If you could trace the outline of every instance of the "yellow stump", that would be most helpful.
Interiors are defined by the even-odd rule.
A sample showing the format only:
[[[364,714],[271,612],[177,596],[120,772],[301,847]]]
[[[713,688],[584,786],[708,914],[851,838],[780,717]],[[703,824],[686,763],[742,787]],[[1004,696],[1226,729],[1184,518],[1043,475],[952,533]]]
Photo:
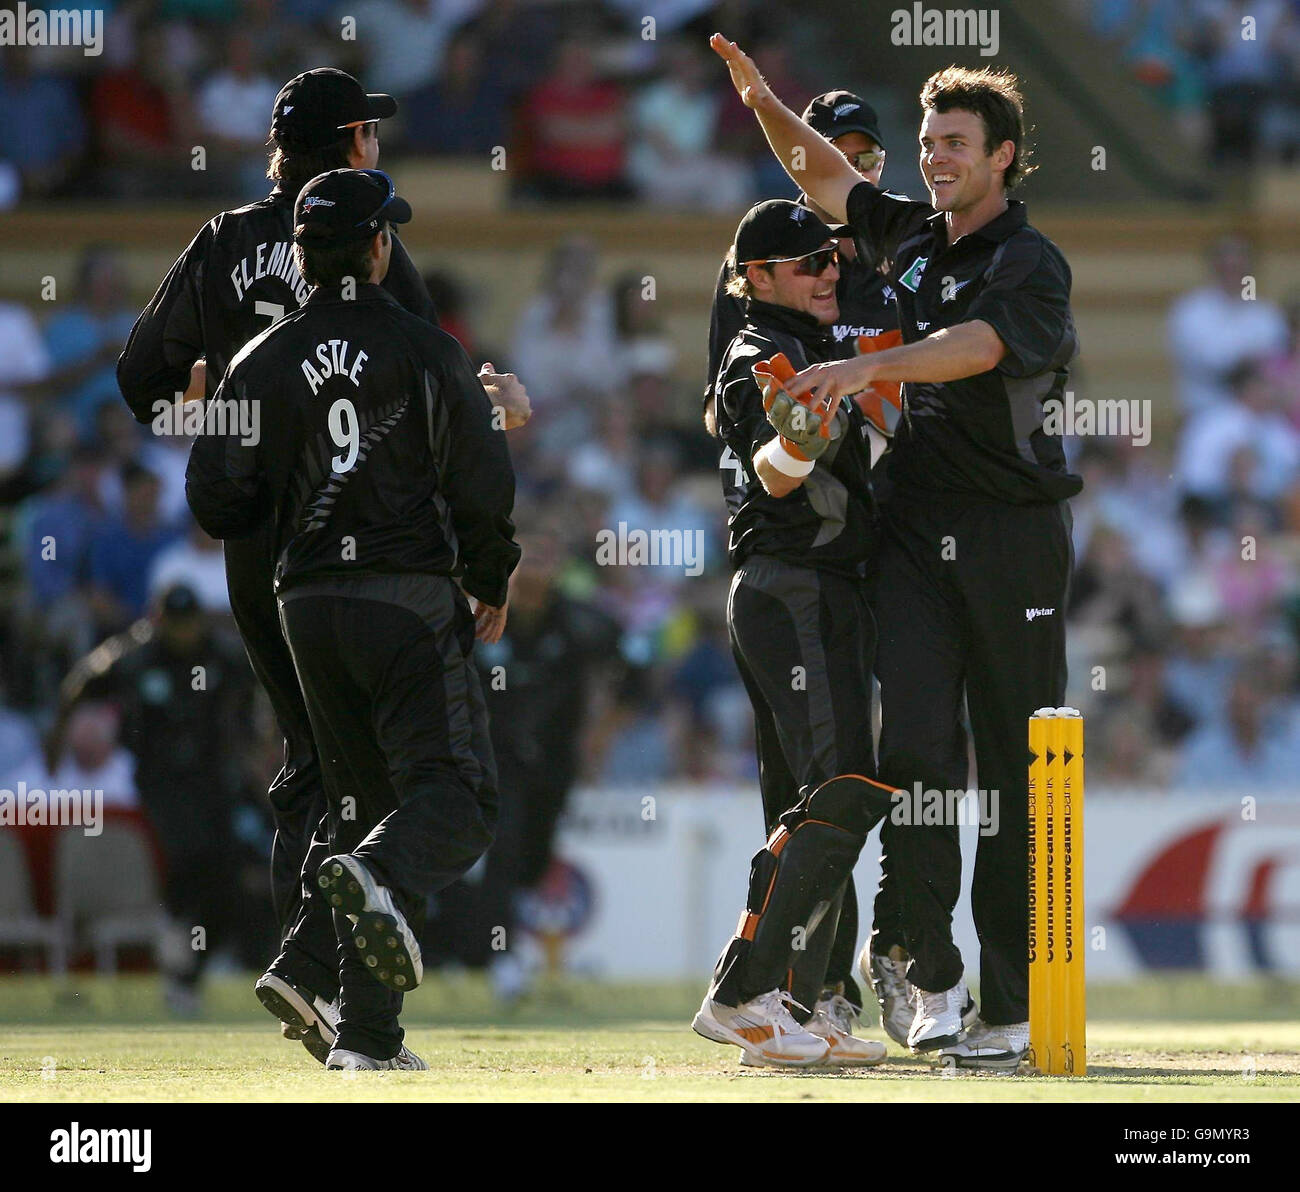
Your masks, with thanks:
[[[1086,1039],[1085,926],[1083,884],[1083,721],[1076,709],[1040,708],[1029,721],[1029,981],[1030,1065],[1044,1074],[1084,1074],[1086,1070]]]

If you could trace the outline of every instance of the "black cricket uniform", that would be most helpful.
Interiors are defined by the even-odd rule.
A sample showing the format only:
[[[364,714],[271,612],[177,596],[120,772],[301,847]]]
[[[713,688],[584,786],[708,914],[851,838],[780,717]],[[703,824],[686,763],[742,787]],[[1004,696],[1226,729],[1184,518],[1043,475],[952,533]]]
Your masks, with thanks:
[[[190,367],[200,356],[207,360],[207,391],[210,398],[236,353],[277,319],[301,306],[310,289],[299,275],[291,254],[295,196],[278,187],[264,200],[218,215],[206,224],[176,262],[133,327],[116,369],[120,388],[137,421],[148,423],[157,415],[159,402],[170,404],[188,387]],[[285,765],[268,792],[277,825],[272,863],[272,892],[282,936],[301,920],[286,976],[331,999],[337,980],[332,919],[309,888],[304,895],[300,877],[325,805],[315,747],[291,658],[282,634],[272,586],[273,555],[268,522],[262,533],[225,543],[225,562],[232,612],[256,675],[267,692],[285,741]],[[436,313],[423,282],[400,240],[394,239],[385,289],[403,308],[436,325]],[[264,410],[268,423],[276,418],[274,399]]]
[[[768,495],[758,478],[752,457],[777,434],[765,416],[761,392],[750,371],[755,363],[783,352],[797,370],[832,357],[832,336],[811,315],[751,299],[745,305],[746,321],[725,352],[714,386],[723,491],[729,514],[729,557],[735,570],[726,615],[733,654],[753,708],[765,821],[768,832],[810,792],[839,775],[875,776],[870,711],[875,629],[862,584],[878,538],[864,418],[852,401],[843,404],[848,426],[842,438],[830,445],[800,487],[781,499]],[[818,1000],[824,981],[846,979],[856,935],[856,902],[845,897],[844,882],[851,875],[850,861],[830,907],[800,953],[758,957],[757,971],[719,999],[734,1004],[781,985],[808,1009]],[[843,975],[828,968],[843,902],[855,916]]]
[[[855,357],[857,337],[864,336],[882,340],[885,347],[899,343],[898,314],[889,280],[877,269],[867,264],[861,246],[853,258],[840,253],[837,293],[839,316],[829,329],[829,360]],[[723,355],[745,322],[745,301],[725,292],[734,271],[725,259],[720,268],[711,314],[709,338],[706,402],[711,401]],[[841,912],[840,926],[828,966],[827,983],[844,985],[847,998],[861,1010],[861,995],[854,975],[859,918],[856,891],[850,876]],[[874,945],[886,952],[893,944],[903,945],[898,894],[892,881],[884,880],[879,887],[874,904]],[[880,457],[872,470],[872,484],[878,498],[888,491],[888,453]],[[781,810],[783,795],[764,791],[765,830],[771,831]],[[779,766],[773,765],[761,768],[775,782],[784,781]],[[882,847],[886,847],[891,824],[888,818],[881,825]]]
[[[237,354],[214,400],[259,401],[274,411],[257,446],[242,444],[237,435],[203,434],[191,452],[186,492],[199,524],[216,537],[247,535],[269,518],[281,619],[320,752],[332,851],[354,853],[388,886],[417,931],[427,896],[462,876],[487,849],[497,818],[496,774],[481,686],[470,659],[475,624],[468,603],[452,577],[460,575],[465,592],[495,607],[505,604],[508,578],[519,557],[510,521],[515,482],[503,431],[493,429],[490,399],[457,341],[404,309],[380,286],[358,285],[350,300],[340,287],[315,288],[302,306]],[[402,999],[371,978],[346,932],[340,932],[341,1013],[337,1046],[380,1058],[394,1056],[402,1043],[396,1015]]]
[[[887,278],[876,269],[864,264],[861,256],[852,259],[841,253],[839,262],[840,276],[836,290],[840,316],[829,330],[832,344],[830,359],[850,358],[856,355],[855,342],[858,336],[885,338],[890,347],[897,341],[898,315],[893,299],[893,287]],[[726,287],[733,274],[730,264],[724,259],[719,271],[711,313],[708,352],[706,401],[711,400],[715,381],[724,354],[745,323],[745,300],[726,293]]]
[[[1069,301],[1071,272],[1059,248],[1028,224],[1024,204],[1011,199],[1006,212],[949,246],[943,213],[863,183],[848,195],[849,223],[874,260],[888,260],[905,342],[912,343],[939,329],[977,318],[992,326],[1008,349],[1002,363],[983,374],[940,384],[904,384],[903,416],[894,439],[875,607],[880,635],[876,669],[882,685],[881,778],[901,788],[962,789],[967,783],[967,755],[961,717],[964,690],[975,742],[980,789],[998,792],[999,831],[980,838],[971,903],[981,943],[982,1018],[994,1025],[1027,1019],[1027,719],[1038,706],[1063,704],[1066,680],[1064,619],[1072,560],[1068,500],[1083,486],[1067,468],[1061,442],[1043,431],[1043,402],[1062,395],[1077,342]],[[951,936],[951,913],[959,896],[961,867],[957,827],[905,827],[892,835],[895,846],[886,866],[900,882],[913,983],[927,991],[949,990],[960,980],[963,962]]]
[[[62,686],[61,703],[64,710],[85,699],[108,699],[122,714],[121,741],[135,758],[135,781],[148,819],[157,836],[165,863],[163,895],[168,913],[188,933],[194,925],[204,926],[209,945],[198,952],[187,947],[173,960],[181,966],[173,975],[193,985],[208,958],[238,930],[234,916],[239,911],[222,879],[235,848],[234,817],[242,777],[241,756],[254,681],[239,645],[209,629],[183,651],[152,621],[142,618],[122,633],[108,639],[75,665]],[[196,668],[201,668],[201,683],[196,683]]]

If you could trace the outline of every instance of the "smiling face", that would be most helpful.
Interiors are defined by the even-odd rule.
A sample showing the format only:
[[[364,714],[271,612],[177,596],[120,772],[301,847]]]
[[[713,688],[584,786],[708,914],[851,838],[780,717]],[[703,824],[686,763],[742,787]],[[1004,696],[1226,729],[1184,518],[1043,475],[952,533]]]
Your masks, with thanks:
[[[986,152],[986,130],[983,120],[975,113],[955,109],[945,112],[927,110],[920,131],[920,166],[930,193],[932,206],[938,211],[959,212],[975,208],[995,191],[1001,191],[1004,172],[1014,156],[1014,144],[1008,140],[995,147],[992,153]]]
[[[818,277],[795,272],[799,262],[779,262],[767,267],[752,265],[748,267],[748,274],[756,299],[810,314],[823,325],[831,325],[840,316],[835,287],[839,277],[838,265],[832,264]]]

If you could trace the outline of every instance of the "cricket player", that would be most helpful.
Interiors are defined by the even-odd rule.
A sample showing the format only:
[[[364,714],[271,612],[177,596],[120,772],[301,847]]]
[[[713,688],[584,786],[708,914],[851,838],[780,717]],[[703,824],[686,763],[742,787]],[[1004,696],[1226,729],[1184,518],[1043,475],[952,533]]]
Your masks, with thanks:
[[[831,328],[833,358],[848,358],[902,343],[891,283],[859,250],[848,228],[834,227],[839,247],[839,279],[836,290],[839,313]],[[907,962],[896,883],[892,879],[891,822],[888,818],[881,824],[882,875],[874,906],[874,926],[856,966],[876,997],[885,1031],[899,1044],[905,1046],[913,1015],[910,993],[905,977]],[[812,99],[801,116],[802,121],[830,141],[863,178],[879,186],[886,154],[876,112],[861,96],[836,88]],[[836,942],[829,959],[825,1002],[840,994],[860,1015],[863,1001],[853,970],[858,928],[857,895],[850,875],[842,905]],[[888,488],[886,452],[898,418],[899,386],[881,382],[857,396],[858,404],[867,418],[873,465],[872,481],[878,496]],[[744,300],[726,292],[733,275],[728,256],[720,268],[711,317],[705,408],[712,411],[713,384],[724,352],[744,322]],[[766,832],[772,832],[779,814],[791,805],[792,783],[776,756],[759,761]],[[798,200],[829,225],[830,217],[805,195]]]
[[[729,555],[735,571],[726,612],[733,654],[754,710],[765,799],[787,793],[787,805],[771,813],[771,835],[753,862],[748,900],[735,937],[725,949],[693,1026],[706,1039],[740,1045],[746,1062],[784,1066],[875,1064],[886,1056],[883,1043],[853,1037],[851,1004],[838,992],[822,996],[847,880],[867,835],[888,806],[888,792],[875,783],[871,717],[871,683],[874,631],[862,581],[877,538],[865,417],[852,401],[823,418],[780,393],[779,378],[833,354],[828,329],[837,319],[838,246],[831,229],[807,208],[785,200],[768,200],[747,212],[734,235],[732,293],[744,300],[745,323],[725,352],[714,387],[713,422],[724,446],[719,460],[729,517]]]
[[[306,185],[295,207],[294,250],[300,274],[312,288],[303,307],[280,320],[236,355],[209,408],[213,415],[225,400],[275,409],[258,443],[207,426],[191,451],[186,494],[200,524],[214,537],[237,538],[269,522],[280,616],[317,743],[328,806],[329,856],[322,861],[316,880],[332,906],[339,947],[340,1016],[326,1066],[331,1069],[424,1068],[405,1046],[398,1018],[403,993],[418,986],[423,970],[417,937],[427,897],[465,874],[491,844],[497,813],[496,773],[480,681],[470,658],[473,640],[498,641],[506,621],[507,581],[521,554],[513,539],[514,476],[502,429],[495,428],[492,404],[462,347],[450,336],[402,308],[381,286],[393,252],[390,226],[410,220],[410,207],[380,170],[335,170]]]
[[[366,92],[352,76],[332,68],[316,68],[292,78],[278,93],[271,116],[269,176],[275,184],[267,198],[215,217],[202,228],[175,264],[134,326],[118,364],[118,385],[137,420],[149,424],[183,392],[187,400],[211,396],[231,359],[251,339],[303,303],[310,288],[300,275],[292,251],[293,205],[303,183],[330,168],[375,168],[379,153],[378,122],[395,114],[398,105],[390,95]],[[324,1063],[332,1040],[337,977],[332,919],[302,880],[305,865],[312,877],[327,845],[318,838],[310,865],[306,858],[325,808],[319,765],[301,692],[282,634],[272,588],[273,555],[267,532],[227,542],[225,556],[232,611],[256,675],[267,692],[285,741],[285,764],[268,793],[276,822],[271,884],[285,949],[257,985],[258,998],[281,1020],[286,1037],[299,1038],[314,1057]],[[436,325],[436,314],[426,288],[400,240],[393,241],[383,287],[406,310]],[[513,376],[485,372],[484,381],[508,428],[528,420],[528,396]],[[273,404],[262,413],[275,418]]]
[[[981,944],[981,1009],[972,1027],[962,1021],[968,999],[962,959],[950,932],[962,874],[957,824],[903,824],[894,835],[894,852],[917,1007],[908,1045],[921,1052],[941,1050],[959,1065],[1013,1070],[1028,1047],[1027,719],[1037,707],[1063,703],[1066,679],[1064,619],[1072,561],[1068,499],[1081,491],[1081,479],[1068,471],[1059,439],[1044,433],[1044,402],[1061,398],[1077,343],[1069,301],[1071,273],[1059,249],[1028,223],[1025,205],[1007,195],[1028,172],[1022,101],[1014,75],[952,67],[931,77],[921,91],[920,164],[932,201],[912,202],[862,181],[829,142],[815,134],[776,98],[746,54],[719,34],[711,40],[780,161],[833,218],[846,220],[876,260],[888,261],[905,344],[850,361],[813,365],[788,385],[790,394],[834,410],[842,399],[881,379],[904,383],[903,416],[891,454],[892,494],[886,508],[875,608],[880,636],[877,670],[882,686],[881,777],[893,787],[959,791],[968,779],[962,698],[966,695],[980,782],[997,830],[980,838],[972,886],[972,910]],[[804,169],[792,170],[797,145]]]

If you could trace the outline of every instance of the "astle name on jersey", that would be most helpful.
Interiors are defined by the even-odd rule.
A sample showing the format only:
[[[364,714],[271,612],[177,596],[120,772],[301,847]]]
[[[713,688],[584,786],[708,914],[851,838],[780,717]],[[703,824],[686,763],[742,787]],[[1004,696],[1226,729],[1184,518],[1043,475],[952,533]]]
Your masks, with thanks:
[[[320,368],[314,367],[310,357],[303,359],[300,367],[315,395],[323,382],[333,376],[346,376],[355,386],[359,387],[359,375],[369,356],[364,350],[358,349],[352,363],[348,364],[349,343],[345,340],[333,339],[317,344],[315,354]]]
[[[259,244],[253,256],[244,258],[231,270],[230,279],[234,287],[237,301],[242,301],[247,290],[255,281],[270,276],[277,277],[291,288],[299,305],[305,302],[311,288],[301,277],[293,259],[292,242],[282,241],[270,245],[270,253],[266,243]]]

